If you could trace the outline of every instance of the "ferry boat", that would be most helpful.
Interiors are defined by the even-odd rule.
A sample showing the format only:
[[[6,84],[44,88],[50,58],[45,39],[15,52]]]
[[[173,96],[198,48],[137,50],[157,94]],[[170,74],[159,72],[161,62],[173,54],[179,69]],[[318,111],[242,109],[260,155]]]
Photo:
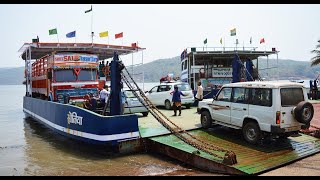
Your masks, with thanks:
[[[20,49],[22,59],[25,60],[25,82],[26,93],[23,99],[23,110],[27,117],[31,117],[56,132],[72,138],[87,142],[99,144],[117,145],[119,142],[139,138],[138,119],[137,114],[120,114],[121,108],[120,97],[121,69],[124,65],[119,59],[119,55],[126,55],[146,49],[135,46],[119,46],[106,44],[84,43],[48,43],[34,42],[32,43],[25,43]],[[105,85],[107,79],[110,79],[111,87],[110,113],[106,115],[99,108],[91,110],[84,108],[87,94],[97,95],[99,90]],[[110,63],[103,63],[110,58]]]
[[[197,82],[201,81],[204,91],[204,98],[212,98],[219,90],[222,85],[229,83],[245,81],[251,81],[262,80],[258,73],[259,65],[259,59],[268,61],[269,55],[275,55],[278,62],[278,51],[274,48],[270,51],[258,51],[256,47],[204,47],[191,47],[183,50],[181,54],[181,74],[180,78],[182,82],[188,82],[196,95],[197,86]]]

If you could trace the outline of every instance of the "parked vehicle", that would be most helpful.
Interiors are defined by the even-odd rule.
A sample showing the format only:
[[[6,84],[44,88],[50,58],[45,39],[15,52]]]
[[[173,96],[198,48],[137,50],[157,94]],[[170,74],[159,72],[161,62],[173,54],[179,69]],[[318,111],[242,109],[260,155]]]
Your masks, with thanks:
[[[149,112],[145,106],[141,103],[131,90],[125,90],[124,92],[125,94],[127,103],[125,105],[125,109],[124,114],[138,113],[142,113],[143,116],[148,116],[148,112]],[[137,94],[139,94],[138,91]]]
[[[259,82],[245,82],[225,84],[214,99],[206,99],[200,102],[198,106],[199,112],[201,115],[201,123],[204,128],[209,128],[213,123],[236,129],[242,129],[243,138],[250,143],[255,144],[264,137],[271,135],[275,137],[287,137],[293,134],[297,134],[299,130],[307,128],[310,126],[310,122],[313,117],[314,111],[313,105],[307,101],[307,92],[301,83],[272,81],[266,82],[261,81]]]
[[[165,82],[153,87],[152,89],[146,92],[146,95],[153,104],[157,106],[166,106],[164,107],[168,110],[172,108],[172,96],[171,92],[175,91],[174,90],[174,86],[178,86],[178,88],[182,93],[186,95],[187,96],[181,96],[181,100],[182,106],[184,106],[189,109],[194,102],[194,96],[189,84],[185,82],[180,82],[174,81],[176,82]]]

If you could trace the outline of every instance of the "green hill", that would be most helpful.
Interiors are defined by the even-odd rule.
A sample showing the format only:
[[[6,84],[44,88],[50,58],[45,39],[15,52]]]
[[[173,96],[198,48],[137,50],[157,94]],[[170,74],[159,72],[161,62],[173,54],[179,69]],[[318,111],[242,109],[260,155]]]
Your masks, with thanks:
[[[277,60],[273,59],[269,59],[268,62],[269,69],[267,69],[267,59],[259,59],[259,70],[261,77],[267,77],[267,73],[269,74],[269,78],[272,79],[315,79],[320,72],[320,65],[312,67],[310,67],[310,61],[299,61],[284,59],[278,59],[279,69],[275,68],[277,65]],[[142,73],[144,70],[144,82],[158,82],[161,77],[166,75],[172,73],[176,76],[180,76],[180,56],[171,58],[154,60],[154,61],[133,68],[134,79],[138,82],[142,82]],[[24,67],[16,67],[14,68],[0,68],[0,85],[12,85],[21,84],[24,80]],[[128,69],[131,74],[132,68],[128,65]],[[278,71],[279,73],[279,78],[278,77]]]

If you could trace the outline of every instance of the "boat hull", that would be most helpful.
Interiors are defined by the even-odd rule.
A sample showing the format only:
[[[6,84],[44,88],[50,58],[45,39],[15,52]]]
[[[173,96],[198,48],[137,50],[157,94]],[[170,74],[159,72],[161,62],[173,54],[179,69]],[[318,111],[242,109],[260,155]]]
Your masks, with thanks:
[[[118,142],[140,138],[138,126],[138,117],[134,114],[110,116],[103,116],[88,110],[76,106],[38,99],[25,96],[23,103],[23,110],[26,114],[26,116],[31,117],[58,133],[74,139],[97,144],[106,144],[117,145]]]

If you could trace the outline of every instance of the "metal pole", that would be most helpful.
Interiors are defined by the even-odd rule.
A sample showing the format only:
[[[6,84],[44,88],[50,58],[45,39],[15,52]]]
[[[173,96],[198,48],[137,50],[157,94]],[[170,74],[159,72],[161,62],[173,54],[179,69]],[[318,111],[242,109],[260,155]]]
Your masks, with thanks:
[[[277,77],[278,75],[277,79],[279,80],[279,70],[278,57],[278,52],[276,53],[277,57]]]
[[[195,69],[194,71],[195,65],[195,57],[193,52],[193,68],[191,68],[193,72],[193,90],[196,90],[195,85],[196,81],[195,83]],[[190,67],[191,67],[191,66],[190,65]]]
[[[132,76],[134,76],[133,72],[134,74],[133,69],[133,51],[132,54],[132,66],[131,64],[132,68]]]
[[[269,72],[268,59],[268,55],[267,58],[267,77],[269,81]]]
[[[92,13],[91,20],[91,32],[92,44],[93,46],[93,34],[94,36],[93,29],[93,9],[91,4],[91,11],[92,9],[91,15]]]
[[[144,88],[144,70],[143,57],[143,49],[142,52],[142,64],[143,78],[143,91],[145,91]]]

